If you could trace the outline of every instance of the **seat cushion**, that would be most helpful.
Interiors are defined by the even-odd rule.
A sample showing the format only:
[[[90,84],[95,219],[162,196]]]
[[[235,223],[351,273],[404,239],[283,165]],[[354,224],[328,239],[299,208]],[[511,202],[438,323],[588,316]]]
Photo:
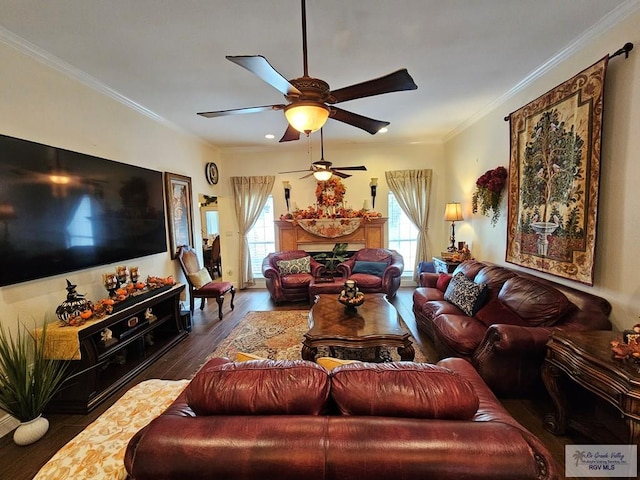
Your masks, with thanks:
[[[336,367],[331,372],[331,396],[343,415],[366,416],[381,416],[441,419],[471,419],[478,409],[479,401],[471,383],[449,369],[429,364],[409,362],[395,362],[378,364],[361,362]]]
[[[460,356],[469,357],[475,352],[483,339],[487,328],[484,324],[475,318],[467,316],[463,314],[443,314],[437,316],[433,319],[434,331],[443,343]]]
[[[198,289],[196,293],[200,295],[206,294],[213,296],[218,296],[223,294],[231,290],[234,285],[230,282],[215,282],[211,281],[202,287]]]
[[[306,288],[310,285],[314,278],[310,273],[295,273],[281,277],[281,281],[283,288],[288,289],[295,289]]]
[[[194,377],[185,390],[188,405],[198,415],[317,415],[324,411],[329,396],[330,384],[328,373],[324,368],[312,362],[301,360],[252,360],[243,362],[231,362],[220,365],[204,366]]]
[[[378,276],[362,273],[357,273],[350,276],[349,279],[356,281],[358,288],[370,290],[375,289],[381,290],[382,286],[382,278]]]

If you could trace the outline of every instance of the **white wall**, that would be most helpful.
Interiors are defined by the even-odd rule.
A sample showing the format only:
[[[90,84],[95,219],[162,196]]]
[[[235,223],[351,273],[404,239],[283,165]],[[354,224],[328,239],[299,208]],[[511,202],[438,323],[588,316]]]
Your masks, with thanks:
[[[500,165],[508,167],[509,157],[509,125],[503,118],[607,55],[616,51],[628,41],[636,44],[628,59],[621,55],[610,60],[607,72],[604,106],[604,118],[595,273],[593,287],[541,274],[545,277],[607,298],[613,305],[612,320],[617,328],[628,328],[637,323],[640,312],[640,277],[638,273],[640,250],[640,223],[637,218],[640,207],[638,184],[640,177],[640,164],[638,157],[640,149],[640,27],[640,11],[636,12],[622,22],[588,43],[558,65],[506,100],[495,109],[445,143],[447,174],[447,194],[462,199],[465,221],[459,224],[459,236],[471,238],[476,258],[505,265],[506,237],[506,198],[503,198],[502,216],[495,228],[490,225],[489,218],[471,214],[471,198],[477,178],[485,171]]]
[[[388,188],[385,179],[385,171],[411,169],[433,169],[429,234],[432,251],[435,255],[448,245],[448,226],[443,221],[444,205],[448,200],[444,193],[445,176],[443,143],[428,143],[401,145],[376,144],[334,145],[325,139],[325,160],[331,161],[334,166],[348,166],[365,165],[368,171],[351,171],[352,177],[343,180],[346,189],[345,200],[348,206],[357,209],[363,208],[364,200],[368,201],[371,209],[370,182],[372,177],[378,177],[378,183],[375,210],[386,217]],[[305,173],[295,173],[279,174],[278,172],[309,169],[311,162],[320,159],[319,147],[312,151],[310,156],[306,140],[302,139],[294,144],[284,144],[275,149],[262,150],[248,149],[235,149],[223,150],[222,156],[225,162],[225,176],[246,176],[276,174],[273,192],[275,214],[276,218],[287,212],[282,182],[288,180],[292,186],[290,203],[292,210],[295,203],[301,209],[315,204],[316,181],[312,176],[300,180]],[[238,258],[237,226],[227,232],[223,226],[223,242],[232,244],[236,250],[230,253],[232,258]],[[233,208],[233,202],[229,200],[230,208]],[[228,263],[223,269],[227,273]],[[226,197],[222,203],[228,203]],[[237,264],[233,270],[239,270]]]
[[[3,67],[0,82],[1,101],[0,133],[66,149],[162,171],[168,171],[192,177],[194,193],[212,193],[204,178],[204,166],[207,161],[220,161],[218,149],[206,144],[200,140],[163,125],[84,85],[0,42],[0,63]],[[48,315],[52,315],[56,308],[66,297],[66,278],[78,285],[78,291],[95,301],[107,294],[101,284],[101,273],[113,270],[114,264],[51,277],[0,288],[0,322],[11,330],[17,328],[18,319],[27,322],[40,322]],[[173,275],[180,280],[182,275],[176,262],[166,253],[135,260],[143,275]],[[200,232],[200,216],[194,214],[194,231]]]

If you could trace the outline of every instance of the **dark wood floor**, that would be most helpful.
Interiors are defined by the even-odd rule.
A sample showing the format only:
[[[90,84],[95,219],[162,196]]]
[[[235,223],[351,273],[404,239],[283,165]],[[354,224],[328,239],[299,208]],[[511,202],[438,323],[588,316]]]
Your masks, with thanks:
[[[94,420],[130,388],[140,382],[151,378],[174,379],[189,378],[246,313],[252,311],[308,309],[307,304],[293,304],[275,307],[272,303],[266,290],[253,289],[240,291],[236,295],[234,312],[229,311],[228,299],[225,303],[225,318],[220,322],[217,317],[217,305],[213,302],[207,305],[204,311],[196,310],[193,320],[193,330],[187,339],[179,344],[88,415],[49,414],[50,430],[42,440],[30,446],[18,447],[12,442],[12,433],[0,438],[0,480],[31,480],[53,454]],[[505,406],[515,418],[543,441],[560,464],[560,470],[564,472],[564,444],[589,443],[578,437],[555,437],[542,428],[543,415],[550,407],[545,398],[534,401],[522,399],[502,400]],[[412,332],[421,348],[428,349],[430,344],[428,339],[417,331],[411,307],[413,288],[402,288],[393,302]]]

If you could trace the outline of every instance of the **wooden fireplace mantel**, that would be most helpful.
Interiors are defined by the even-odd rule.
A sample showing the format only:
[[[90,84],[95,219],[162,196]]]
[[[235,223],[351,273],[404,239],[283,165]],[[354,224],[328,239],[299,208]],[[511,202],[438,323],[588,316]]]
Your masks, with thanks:
[[[349,243],[348,250],[356,250],[360,248],[385,248],[385,226],[388,218],[375,218],[368,220],[364,220],[359,228],[353,232],[347,235],[333,238],[328,238],[312,234],[292,222],[279,220],[275,221],[278,245],[279,251],[295,250],[299,249],[313,251],[330,251],[336,243]]]

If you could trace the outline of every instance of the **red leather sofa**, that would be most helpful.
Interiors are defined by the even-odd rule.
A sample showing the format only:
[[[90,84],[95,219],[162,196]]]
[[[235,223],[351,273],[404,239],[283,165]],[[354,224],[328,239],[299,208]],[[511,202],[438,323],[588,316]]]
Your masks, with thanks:
[[[413,293],[413,308],[418,328],[430,337],[440,357],[461,357],[470,361],[493,392],[501,396],[523,396],[545,391],[541,379],[541,366],[546,353],[546,344],[551,330],[611,330],[612,326],[608,318],[612,307],[606,299],[517,270],[472,260],[461,263],[451,275],[461,273],[474,284],[487,284],[487,295],[477,312],[470,316],[444,298],[451,276],[435,273],[421,273],[420,286]]]
[[[183,479],[299,479],[312,480],[365,478],[371,480],[394,478],[492,480],[559,479],[558,466],[540,441],[508,414],[469,363],[462,359],[446,359],[435,365],[406,362],[386,364],[355,363],[338,367],[329,372],[313,362],[256,360],[237,364],[225,358],[213,358],[197,373],[184,391],[168,409],[131,439],[125,454],[125,467],[132,480]]]
[[[270,253],[263,259],[262,268],[262,272],[265,279],[266,286],[274,303],[277,305],[285,301],[290,302],[309,301],[309,287],[315,277],[320,277],[326,270],[325,266],[318,262],[304,250],[293,250],[289,251],[274,252]],[[297,260],[309,257],[309,270],[304,272],[282,273],[283,269],[279,267],[278,262],[290,262],[293,260]]]
[[[385,293],[388,299],[392,299],[396,294],[401,282],[401,277],[404,267],[403,256],[394,250],[378,248],[364,248],[359,250],[351,257],[337,266],[336,270],[343,278],[355,280],[360,291],[364,293]],[[378,271],[374,271],[377,265],[381,267]]]

